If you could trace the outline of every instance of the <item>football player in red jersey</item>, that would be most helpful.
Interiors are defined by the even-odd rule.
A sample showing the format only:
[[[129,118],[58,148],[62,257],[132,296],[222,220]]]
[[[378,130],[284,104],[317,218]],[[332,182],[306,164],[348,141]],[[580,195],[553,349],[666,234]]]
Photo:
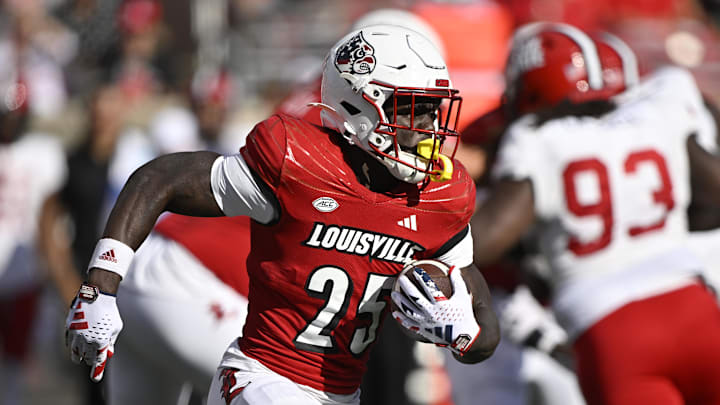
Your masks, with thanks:
[[[476,265],[493,262],[534,224],[538,225],[541,250],[550,263],[554,313],[574,344],[580,384],[588,404],[720,404],[720,391],[714,381],[720,380],[720,311],[709,291],[697,279],[703,267],[689,249],[686,210],[690,196],[717,206],[720,189],[720,161],[701,147],[715,142],[715,125],[690,74],[682,69],[668,68],[654,72],[633,88],[624,91],[622,59],[571,26],[537,24],[520,29],[509,58],[507,103],[522,115],[505,130],[492,175],[494,183],[488,198],[479,207],[472,220]]]
[[[386,404],[399,405],[412,403],[413,388],[411,382],[414,375],[427,369],[427,363],[421,360],[416,345],[422,343],[412,342],[401,326],[393,321],[383,326],[383,333],[378,338],[368,359],[366,372],[361,387],[361,404],[381,405]],[[434,28],[413,12],[394,8],[381,8],[369,12],[355,21],[351,30],[355,30],[372,25],[385,24],[401,26],[417,32],[430,40],[444,58],[446,54],[444,44]],[[298,117],[315,124],[322,125],[320,116],[321,110],[313,107],[312,103],[318,102],[321,98],[322,71],[318,69],[317,76],[295,89],[277,105],[276,113],[282,113]]]
[[[182,153],[163,156],[138,169],[128,181],[116,203],[90,265],[89,283],[82,285],[67,320],[67,339],[73,361],[94,365],[93,379],[100,379],[122,325],[114,295],[134,253],[162,211],[204,216],[251,216],[252,249],[246,263],[250,282],[248,315],[243,335],[227,349],[210,390],[209,404],[358,403],[360,383],[368,353],[386,313],[389,293],[395,277],[407,261],[416,258],[437,258],[458,269],[453,277],[454,288],[472,291],[437,301],[415,297],[426,310],[406,313],[407,321],[438,332],[427,337],[453,351],[461,362],[480,362],[492,354],[500,335],[483,277],[472,265],[472,240],[468,223],[474,206],[475,186],[460,164],[452,160],[459,98],[452,86],[442,57],[424,37],[402,27],[377,25],[350,33],[330,50],[323,70],[322,101],[324,128],[282,114],[257,124],[238,155],[224,156],[209,152]],[[455,315],[449,321],[442,311],[452,311]]]
[[[246,216],[210,218],[169,215],[163,217],[137,251],[127,276],[120,285],[118,293],[124,298],[117,304],[124,320],[123,337],[116,348],[121,354],[113,357],[113,371],[109,376],[109,394],[111,403],[153,404],[176,403],[180,398],[206,396],[217,365],[229,343],[242,334],[247,304],[247,274],[245,263],[250,247],[250,219]],[[369,357],[367,376],[363,381],[361,403],[376,404],[400,404],[408,402],[406,389],[396,389],[404,386],[409,372],[419,366],[414,358],[414,345],[393,321],[383,327],[383,332]],[[224,71],[212,72],[202,70],[194,77],[191,102],[196,113],[206,149],[221,152],[228,141],[218,142],[232,84]],[[304,86],[293,89],[292,94],[277,107],[276,112],[298,117],[321,126],[320,110],[307,104],[320,101],[321,70],[316,80]],[[396,9],[379,9],[366,14],[354,23],[357,28],[384,23],[409,28],[431,39],[433,33],[419,18],[407,11]],[[244,143],[245,139],[235,136],[233,140]],[[137,160],[137,153],[132,153],[132,162]],[[443,44],[432,41],[440,49]]]

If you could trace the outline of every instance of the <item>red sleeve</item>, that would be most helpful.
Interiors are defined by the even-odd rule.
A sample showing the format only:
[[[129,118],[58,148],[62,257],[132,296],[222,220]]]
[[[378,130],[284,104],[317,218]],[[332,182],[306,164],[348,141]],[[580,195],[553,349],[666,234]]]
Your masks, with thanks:
[[[248,136],[246,141],[246,145],[241,148],[240,152],[248,166],[269,186],[275,191],[280,181],[280,177],[285,156],[286,150],[286,132],[284,124],[280,116],[274,115],[266,120],[258,123]]]

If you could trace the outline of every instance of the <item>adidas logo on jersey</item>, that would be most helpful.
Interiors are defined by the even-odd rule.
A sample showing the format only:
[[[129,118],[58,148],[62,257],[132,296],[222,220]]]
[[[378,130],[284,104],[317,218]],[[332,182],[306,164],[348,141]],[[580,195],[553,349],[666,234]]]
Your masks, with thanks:
[[[316,222],[308,238],[302,244],[306,246],[328,250],[336,250],[340,252],[362,256],[367,256],[371,259],[375,259],[397,263],[405,263],[411,259],[415,253],[426,250],[425,248],[413,241],[392,236],[349,227],[343,227]]]
[[[111,261],[109,262],[117,263],[117,260],[115,256],[114,249],[110,249],[112,250],[107,251],[100,255],[99,259],[102,260]]]
[[[408,217],[406,217],[401,220],[397,222],[397,225],[409,229],[413,231],[417,231],[416,215],[413,214]]]

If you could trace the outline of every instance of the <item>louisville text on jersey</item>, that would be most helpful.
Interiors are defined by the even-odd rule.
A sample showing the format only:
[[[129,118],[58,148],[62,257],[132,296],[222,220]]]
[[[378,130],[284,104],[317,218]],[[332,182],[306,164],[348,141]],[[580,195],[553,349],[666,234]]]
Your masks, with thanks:
[[[328,250],[335,250],[345,253],[362,256],[368,256],[370,260],[375,259],[397,263],[405,263],[410,260],[416,252],[425,251],[424,247],[413,241],[388,235],[355,228],[337,226],[316,222],[308,238],[302,244],[306,246]]]

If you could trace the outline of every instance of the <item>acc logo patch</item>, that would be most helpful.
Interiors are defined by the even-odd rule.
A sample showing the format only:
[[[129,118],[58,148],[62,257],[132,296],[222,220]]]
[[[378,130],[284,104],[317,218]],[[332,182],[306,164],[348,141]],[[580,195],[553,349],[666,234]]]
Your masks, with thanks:
[[[366,74],[371,73],[374,69],[376,64],[376,60],[374,56],[374,49],[364,38],[361,31],[339,47],[334,62],[337,69],[342,73],[361,74]]]
[[[317,210],[321,212],[328,213],[333,211],[339,207],[337,201],[332,198],[328,197],[320,197],[313,201],[312,204],[315,208]]]

